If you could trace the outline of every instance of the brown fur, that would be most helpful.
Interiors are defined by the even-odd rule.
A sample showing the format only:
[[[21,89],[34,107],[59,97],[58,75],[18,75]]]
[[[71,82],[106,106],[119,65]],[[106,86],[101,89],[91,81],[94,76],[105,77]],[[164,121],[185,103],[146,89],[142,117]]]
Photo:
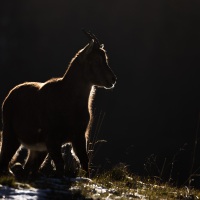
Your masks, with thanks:
[[[92,39],[89,44],[78,52],[72,60],[66,72],[63,77],[51,79],[43,83],[35,82],[28,82],[18,85],[11,90],[5,99],[2,106],[3,116],[3,123],[2,142],[0,160],[0,172],[8,171],[8,165],[14,154],[21,144],[25,146],[29,151],[29,156],[24,168],[24,174],[35,173],[38,169],[48,152],[56,167],[56,173],[59,177],[63,175],[64,165],[61,153],[61,146],[67,142],[71,142],[74,150],[81,163],[81,167],[88,173],[87,138],[89,133],[88,129],[92,121],[92,113],[91,106],[94,93],[94,86],[109,88],[113,87],[116,81],[116,77],[109,67],[105,50]]]

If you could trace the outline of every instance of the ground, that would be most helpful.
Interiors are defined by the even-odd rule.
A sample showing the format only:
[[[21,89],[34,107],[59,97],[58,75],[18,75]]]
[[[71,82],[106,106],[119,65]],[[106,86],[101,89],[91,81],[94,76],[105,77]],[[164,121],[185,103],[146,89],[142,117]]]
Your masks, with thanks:
[[[78,199],[80,200],[85,199],[92,200],[103,199],[108,200],[117,199],[122,200],[131,199],[135,200],[137,199],[150,200],[148,199],[169,200],[174,199],[191,200],[200,199],[200,191],[191,187],[187,186],[180,188],[173,186],[168,183],[162,183],[152,179],[148,178],[143,179],[128,173],[125,166],[121,165],[116,167],[111,170],[106,172],[91,179],[86,178],[82,177],[72,178],[55,179],[51,178],[42,178],[34,182],[30,183],[20,183],[16,181],[12,178],[0,178],[0,199],[16,199],[25,200],[32,199],[30,200],[62,199]]]

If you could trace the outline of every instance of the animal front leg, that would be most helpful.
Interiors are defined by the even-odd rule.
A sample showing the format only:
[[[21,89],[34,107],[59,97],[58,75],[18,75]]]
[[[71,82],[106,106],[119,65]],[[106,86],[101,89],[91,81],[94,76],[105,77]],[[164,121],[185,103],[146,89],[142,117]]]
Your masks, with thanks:
[[[85,137],[80,137],[82,138],[77,138],[72,142],[73,148],[73,149],[75,152],[75,153],[79,159],[82,169],[86,171],[86,176],[89,176],[89,167],[88,165],[89,161],[87,153],[86,145],[86,141]]]

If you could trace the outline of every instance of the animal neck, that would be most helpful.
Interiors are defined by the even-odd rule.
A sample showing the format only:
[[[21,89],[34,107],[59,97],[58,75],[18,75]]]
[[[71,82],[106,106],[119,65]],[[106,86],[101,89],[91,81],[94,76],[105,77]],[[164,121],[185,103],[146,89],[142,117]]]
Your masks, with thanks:
[[[84,74],[84,69],[81,65],[80,61],[76,56],[75,59],[73,59],[68,68],[62,79],[64,87],[70,88],[76,96],[85,97],[88,99],[90,95],[91,90],[93,85],[88,81],[85,79]]]

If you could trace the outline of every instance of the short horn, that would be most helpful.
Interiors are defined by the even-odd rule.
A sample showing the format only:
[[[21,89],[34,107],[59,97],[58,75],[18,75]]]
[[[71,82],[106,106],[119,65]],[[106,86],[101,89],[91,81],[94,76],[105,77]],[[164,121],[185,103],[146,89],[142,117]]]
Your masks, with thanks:
[[[92,36],[96,43],[100,46],[101,45],[98,39],[94,34],[89,31],[89,32]]]
[[[100,47],[101,45],[99,41],[95,35],[89,31],[87,31],[84,29],[81,30],[86,34],[89,39],[93,39],[98,46]]]
[[[90,32],[89,32],[84,29],[81,30],[86,34],[86,35],[89,39],[93,39],[93,37],[91,36]]]

